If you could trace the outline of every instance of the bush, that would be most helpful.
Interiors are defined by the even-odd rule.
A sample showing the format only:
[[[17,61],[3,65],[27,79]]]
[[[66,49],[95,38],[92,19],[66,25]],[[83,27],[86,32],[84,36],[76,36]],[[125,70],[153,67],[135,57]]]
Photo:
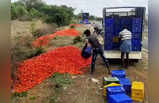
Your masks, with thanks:
[[[22,17],[26,17],[28,14],[28,12],[26,8],[24,8],[26,7],[22,5],[12,4],[11,7],[11,18],[14,19],[18,19]]]
[[[12,20],[16,19],[25,20],[32,20],[34,18],[42,18],[45,22],[50,24],[55,23],[59,26],[62,26],[67,25],[71,23],[74,17],[73,10],[74,12],[74,9],[70,7],[64,6],[65,5],[61,6],[48,5],[44,3],[39,0],[21,0],[17,2],[11,4],[11,12]]]
[[[42,17],[42,14],[37,10],[33,8],[29,11],[29,16],[30,14],[31,18],[37,18]]]
[[[18,20],[21,21],[32,21],[32,18],[30,16],[26,15],[25,16],[19,17]]]
[[[38,38],[44,35],[43,30],[39,29],[38,29],[34,31],[33,32],[33,36],[36,38]]]
[[[14,45],[12,42],[11,51],[11,57],[12,65],[11,74],[13,82],[14,83],[15,81],[13,80],[19,79],[16,76],[16,71],[19,65],[19,62],[21,62],[27,59],[40,55],[40,54],[45,52],[46,51],[42,48],[33,48],[32,46],[32,42],[34,39],[34,38],[30,36],[28,36],[20,37],[22,36],[14,38]]]
[[[73,25],[70,26],[71,29],[76,27]]]
[[[70,24],[74,15],[73,13],[74,9],[72,8],[70,8],[66,6],[55,6],[51,5],[53,6],[43,6],[45,7],[41,8],[41,12],[45,15],[44,21],[47,23],[55,23],[59,26],[62,26]]]
[[[47,24],[40,21],[36,21],[36,23],[32,23],[31,26],[31,30],[33,37],[38,38],[41,36],[49,34],[52,34],[56,32],[57,25],[55,24]]]
[[[81,36],[78,36],[73,39],[73,44],[75,44],[81,42],[82,42],[82,40]]]

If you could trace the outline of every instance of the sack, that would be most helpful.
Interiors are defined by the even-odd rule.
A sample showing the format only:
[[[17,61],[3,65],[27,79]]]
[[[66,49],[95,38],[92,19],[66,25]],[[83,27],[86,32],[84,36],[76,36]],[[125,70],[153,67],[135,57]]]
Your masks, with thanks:
[[[102,36],[100,35],[97,36],[98,42],[102,45],[104,45],[104,40]]]
[[[88,59],[90,56],[91,58],[92,52],[92,48],[91,47],[87,47],[87,44],[83,47],[82,52],[81,54],[83,58]]]

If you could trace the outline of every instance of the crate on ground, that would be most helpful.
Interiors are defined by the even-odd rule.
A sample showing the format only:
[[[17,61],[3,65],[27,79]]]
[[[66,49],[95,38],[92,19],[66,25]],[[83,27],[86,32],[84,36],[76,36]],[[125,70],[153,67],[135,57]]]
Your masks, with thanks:
[[[126,94],[130,95],[131,93],[131,88],[132,84],[131,86],[131,80],[128,78],[119,78],[121,86],[123,86],[126,92]]]
[[[112,84],[105,85],[103,90],[104,92],[103,91],[104,94],[102,95],[107,96],[107,88],[110,87],[120,86],[120,84],[114,83],[110,83]]]
[[[126,76],[126,71],[124,70],[112,70],[112,77],[125,78]]]
[[[120,94],[112,95],[110,95],[108,101],[108,103],[133,103],[133,100],[128,96],[124,93]]]
[[[118,83],[119,85],[120,82],[118,78],[116,77],[104,77],[103,80],[103,84],[106,85],[113,83]]]
[[[115,86],[111,87],[108,87],[107,90],[107,99],[109,99],[109,96],[112,95],[125,93],[125,89],[121,86]]]
[[[141,82],[134,81],[132,84],[132,88],[131,89],[132,91],[131,96],[134,101],[136,101],[143,102],[144,100],[144,84],[145,83]]]

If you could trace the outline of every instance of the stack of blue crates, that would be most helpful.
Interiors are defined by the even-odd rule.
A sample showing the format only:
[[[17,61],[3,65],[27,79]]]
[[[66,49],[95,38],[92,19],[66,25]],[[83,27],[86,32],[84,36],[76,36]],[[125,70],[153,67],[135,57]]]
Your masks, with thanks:
[[[135,18],[135,16],[132,20],[132,51],[141,51],[141,47],[142,47],[141,43],[142,37],[142,18]]]
[[[114,18],[105,18],[105,26],[106,28],[105,29],[106,33],[110,33],[113,34],[114,32],[114,22],[115,24]]]
[[[112,77],[117,77],[120,81],[120,83],[124,88],[126,92],[126,94],[130,95],[131,93],[131,82],[129,78],[126,78],[126,71],[124,70],[112,70]]]
[[[120,80],[120,84],[121,86],[108,87],[107,90],[107,95],[108,103],[133,103],[133,100],[128,96],[131,92],[131,83],[129,79],[130,78],[126,78],[126,71],[124,70],[112,70],[112,77],[116,77]]]
[[[133,18],[132,23],[133,24],[132,27],[132,32],[135,33],[141,33],[142,31],[142,18]]]
[[[107,50],[112,50],[113,48],[113,44],[112,40],[114,32],[114,22],[115,24],[114,18],[105,18],[105,22],[104,20],[105,24],[104,22],[105,26],[104,25],[105,29],[104,27],[105,31],[106,34],[105,35],[105,42],[104,49]]]
[[[119,36],[119,32],[123,29],[121,28],[126,25],[132,33],[132,51],[141,51],[141,47],[142,47],[141,43],[142,39],[142,25],[143,23],[142,18],[136,17],[125,17],[119,18],[107,17],[104,19],[105,35],[105,44],[104,49],[107,50],[119,50],[120,44],[121,43],[116,43],[112,41],[114,36]]]
[[[132,51],[141,51],[141,45],[142,47],[141,40],[141,39],[132,38]]]
[[[130,95],[131,93],[131,82],[129,78],[119,78],[120,82],[120,83],[124,88],[126,92],[126,94]]]
[[[133,101],[130,97],[123,93],[122,94],[110,95],[109,98],[108,103],[133,103]]]

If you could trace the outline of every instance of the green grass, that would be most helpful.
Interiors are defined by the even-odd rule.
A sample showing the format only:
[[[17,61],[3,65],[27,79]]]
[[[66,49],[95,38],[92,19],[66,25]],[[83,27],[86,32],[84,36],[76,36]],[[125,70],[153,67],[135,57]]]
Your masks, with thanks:
[[[65,74],[55,73],[50,79],[51,81],[57,83],[55,84],[61,87],[62,86],[63,87],[67,85],[71,85],[69,84],[73,83],[73,81],[70,76],[70,74]],[[57,88],[58,88],[58,87],[57,86]]]
[[[36,98],[35,96],[31,96],[29,99],[33,101],[37,99]]]
[[[24,92],[20,93],[16,93],[12,94],[12,98],[17,97],[27,97],[28,93],[27,92]]]

